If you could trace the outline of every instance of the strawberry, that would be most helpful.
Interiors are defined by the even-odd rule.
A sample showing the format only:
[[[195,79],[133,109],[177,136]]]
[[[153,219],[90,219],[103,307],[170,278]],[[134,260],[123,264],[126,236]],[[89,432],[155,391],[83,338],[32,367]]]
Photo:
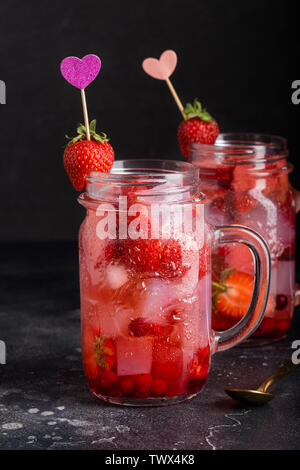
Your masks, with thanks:
[[[156,272],[159,268],[160,263],[162,254],[162,242],[158,239],[141,239],[133,240],[128,239],[120,243],[117,251],[116,256],[120,256],[124,261],[127,266],[137,272]]]
[[[181,245],[178,240],[170,239],[165,242],[158,239],[136,239],[138,240],[127,239],[119,243],[114,255],[118,259],[123,261],[128,268],[133,270],[138,273],[146,273],[168,279],[173,278],[180,278],[184,276],[191,267],[183,266]]]
[[[138,317],[131,321],[129,325],[129,329],[134,336],[136,337],[140,337],[145,336],[149,333],[151,326],[151,324],[141,317]]]
[[[182,155],[187,159],[189,155],[189,145],[194,142],[204,144],[214,144],[219,134],[219,128],[217,123],[206,110],[202,108],[201,104],[196,99],[193,105],[190,103],[187,104],[184,110],[186,117],[186,119],[180,123],[177,133],[178,140]]]
[[[151,322],[147,322],[144,317],[139,317],[132,320],[129,325],[129,329],[132,335],[136,337],[140,337],[148,335],[155,336],[161,336],[166,335],[171,332],[169,325],[163,326],[157,323]]]
[[[191,364],[190,371],[190,380],[194,381],[197,380],[206,380],[208,374],[209,368],[209,359],[210,351],[208,346],[205,348],[199,348],[197,352],[194,356]]]
[[[134,382],[132,378],[128,377],[124,377],[120,379],[119,385],[122,392],[124,396],[131,395],[132,395],[135,390],[136,387]]]
[[[135,376],[135,381],[137,389],[137,393],[141,395],[144,394],[148,394],[150,390],[152,382],[152,375],[150,374],[140,374],[142,375]]]
[[[65,169],[75,189],[79,191],[83,189],[85,182],[85,177],[92,171],[97,171],[107,173],[110,171],[114,160],[114,153],[113,149],[109,143],[106,134],[102,133],[99,136],[96,132],[96,120],[93,120],[90,124],[90,132],[91,140],[86,140],[86,127],[80,123],[77,129],[78,135],[69,142],[65,149],[63,157]]]
[[[240,214],[244,214],[248,212],[252,209],[257,206],[257,200],[250,195],[250,194],[246,192],[241,192],[243,193],[236,193],[234,194],[235,204],[237,210]]]
[[[161,259],[161,263],[159,273],[162,277],[167,278],[180,278],[184,276],[191,267],[183,266],[182,253],[181,247],[179,241],[173,239],[169,239],[164,245],[162,254]]]
[[[117,374],[109,370],[104,370],[102,375],[101,376],[101,384],[104,388],[109,389],[116,385],[118,381],[118,377]]]
[[[213,289],[213,307],[217,313],[231,317],[237,320],[242,318],[246,313],[249,307],[252,298],[254,279],[250,274],[232,269],[226,269],[222,272],[220,283],[214,282],[212,283]],[[275,307],[275,302],[273,296],[270,294],[266,310],[266,314],[267,314],[273,311]]]
[[[153,380],[151,388],[151,394],[159,396],[165,394],[167,390],[167,384],[165,380],[161,379],[157,379]]]
[[[95,338],[94,347],[94,353],[97,364],[101,367],[107,370],[111,370],[116,360],[116,356],[115,347],[114,343],[112,339],[108,338],[101,333],[100,336]]]

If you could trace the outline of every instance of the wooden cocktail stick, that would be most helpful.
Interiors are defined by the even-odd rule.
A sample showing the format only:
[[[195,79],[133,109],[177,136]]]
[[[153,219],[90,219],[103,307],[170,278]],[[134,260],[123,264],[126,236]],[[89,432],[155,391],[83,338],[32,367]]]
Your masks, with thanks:
[[[173,97],[182,115],[185,120],[187,119],[187,117],[184,111],[184,108],[181,101],[178,96],[169,78],[168,79],[167,77],[166,82]]]
[[[165,50],[161,55],[159,59],[153,58],[148,58],[143,61],[142,66],[145,72],[153,78],[160,80],[165,80],[174,99],[182,115],[186,121],[187,117],[184,111],[184,108],[169,78],[175,70],[177,63],[177,56],[174,50]]]
[[[86,134],[87,140],[90,140],[90,134],[89,123],[87,107],[86,102],[85,94],[85,90],[83,89],[81,89],[81,95],[83,111],[85,127],[86,129]]]

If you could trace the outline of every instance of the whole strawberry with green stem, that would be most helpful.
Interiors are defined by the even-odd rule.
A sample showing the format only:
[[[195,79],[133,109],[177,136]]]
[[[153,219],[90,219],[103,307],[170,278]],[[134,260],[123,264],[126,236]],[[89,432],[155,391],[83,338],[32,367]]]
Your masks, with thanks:
[[[219,128],[217,123],[207,111],[203,108],[199,101],[195,99],[194,104],[188,103],[184,109],[186,119],[181,122],[178,128],[177,135],[180,148],[182,155],[187,159],[189,155],[189,145],[194,142],[204,144],[214,144],[219,134]]]
[[[97,171],[107,173],[110,171],[114,160],[114,151],[105,133],[97,134],[96,131],[96,120],[92,120],[89,126],[91,140],[87,140],[86,133],[86,128],[83,124],[79,124],[77,130],[78,135],[73,138],[66,137],[71,140],[66,147],[63,155],[64,167],[75,189],[79,191],[83,189],[85,183],[85,179],[91,171]]]

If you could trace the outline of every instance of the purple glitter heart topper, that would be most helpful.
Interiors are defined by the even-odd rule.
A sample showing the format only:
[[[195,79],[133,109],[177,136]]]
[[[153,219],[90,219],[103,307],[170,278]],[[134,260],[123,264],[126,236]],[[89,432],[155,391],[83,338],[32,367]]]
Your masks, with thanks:
[[[66,58],[61,62],[60,69],[63,76],[70,84],[82,90],[86,88],[97,76],[101,68],[101,61],[99,57],[93,54],[89,54],[81,59],[71,56]]]

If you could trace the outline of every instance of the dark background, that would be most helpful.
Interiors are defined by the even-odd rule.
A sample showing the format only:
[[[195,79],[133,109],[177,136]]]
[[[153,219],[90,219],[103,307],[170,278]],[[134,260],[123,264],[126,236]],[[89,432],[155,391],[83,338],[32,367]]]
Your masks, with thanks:
[[[99,54],[104,65],[97,79],[87,90],[87,96],[90,118],[98,118],[98,129],[109,133],[117,158],[147,156],[181,159],[177,145],[176,130],[181,117],[164,83],[152,79],[144,74],[141,67],[142,60],[149,56],[158,57],[163,50],[171,48],[178,52],[179,62],[172,81],[183,102],[198,97],[218,121],[222,131],[251,131],[278,134],[288,138],[292,161],[298,171],[300,147],[297,124],[299,120],[300,107],[291,103],[291,83],[300,77],[296,68],[299,55],[297,32],[296,2],[191,0],[129,1],[120,0],[76,1],[51,0],[51,2],[2,0],[0,10],[0,79],[5,81],[7,89],[7,105],[0,105],[0,160],[1,182],[0,207],[1,221],[0,240],[74,240],[85,211],[76,202],[77,195],[64,172],[62,160],[65,133],[73,135],[78,122],[83,120],[79,91],[67,84],[61,76],[59,70],[60,60],[69,55],[83,56],[89,53]],[[298,186],[294,172],[293,183]]]

